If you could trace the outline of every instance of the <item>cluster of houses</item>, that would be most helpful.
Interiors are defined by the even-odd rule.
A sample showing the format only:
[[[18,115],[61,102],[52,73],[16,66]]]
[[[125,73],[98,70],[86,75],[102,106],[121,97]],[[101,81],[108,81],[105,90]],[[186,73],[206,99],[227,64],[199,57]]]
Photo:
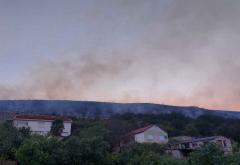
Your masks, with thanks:
[[[231,141],[227,138],[222,136],[202,137],[200,138],[183,136],[179,137],[172,138],[170,143],[169,138],[167,132],[155,125],[148,125],[148,126],[134,130],[123,136],[119,142],[114,148],[114,151],[119,152],[123,151],[130,145],[134,143],[152,143],[165,144],[168,146],[166,152],[176,158],[182,158],[186,157],[193,151],[198,149],[204,145],[208,143],[214,143],[219,145],[226,154],[231,153],[232,149]],[[52,124],[55,120],[60,119],[63,121],[64,128],[61,134],[62,137],[66,137],[71,135],[71,127],[72,121],[70,118],[59,116],[42,115],[24,114],[18,114],[6,112],[0,112],[0,121],[11,120],[16,128],[28,127],[32,133],[38,133],[36,134],[46,135],[50,132]]]
[[[129,134],[125,135],[119,143],[115,148],[116,151],[120,152],[125,149],[130,145],[134,143],[151,143],[166,144],[167,148],[166,153],[176,158],[183,159],[181,158],[188,157],[190,153],[196,150],[209,143],[214,143],[218,145],[224,152],[226,154],[232,153],[232,147],[231,140],[225,137],[221,136],[201,137],[202,138],[196,137],[190,137],[184,136],[171,138],[171,142],[169,142],[168,133],[163,130],[157,126],[155,125],[151,125],[135,130],[131,131]]]

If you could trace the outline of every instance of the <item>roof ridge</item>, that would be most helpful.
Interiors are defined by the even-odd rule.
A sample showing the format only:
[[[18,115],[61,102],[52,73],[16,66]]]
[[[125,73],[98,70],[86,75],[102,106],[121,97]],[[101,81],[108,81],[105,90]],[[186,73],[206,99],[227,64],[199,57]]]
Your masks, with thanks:
[[[52,121],[58,119],[62,119],[64,121],[72,121],[72,119],[68,117],[64,116],[57,116],[51,115],[35,114],[18,114],[16,115],[15,115],[14,119],[19,119],[34,120],[48,120]]]
[[[154,126],[154,124],[150,124],[144,127],[139,128],[131,131],[129,134],[136,134],[141,133]]]

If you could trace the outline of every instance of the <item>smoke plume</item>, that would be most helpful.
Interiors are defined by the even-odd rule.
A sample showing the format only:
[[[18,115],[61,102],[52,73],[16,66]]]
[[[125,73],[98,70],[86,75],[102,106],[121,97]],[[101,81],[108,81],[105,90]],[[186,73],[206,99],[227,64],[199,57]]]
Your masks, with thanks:
[[[179,105],[194,105],[207,108],[240,110],[240,75],[240,58],[239,54],[240,28],[240,1],[232,0],[171,0],[167,1],[116,1],[112,2],[106,1],[98,2],[93,6],[88,6],[87,10],[79,11],[81,16],[75,19],[88,26],[84,40],[76,39],[76,43],[87,43],[88,47],[86,52],[81,51],[82,47],[74,48],[74,56],[70,52],[57,56],[54,60],[38,62],[29,72],[22,82],[18,82],[14,85],[1,84],[0,89],[0,99],[63,99],[86,100],[132,102],[150,102]],[[76,38],[81,38],[82,34],[76,34]]]

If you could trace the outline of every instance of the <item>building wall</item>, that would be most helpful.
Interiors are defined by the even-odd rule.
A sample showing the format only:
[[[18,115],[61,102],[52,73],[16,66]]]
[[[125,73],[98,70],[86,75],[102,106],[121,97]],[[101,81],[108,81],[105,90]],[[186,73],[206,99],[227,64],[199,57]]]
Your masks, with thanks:
[[[196,141],[196,139],[192,141],[179,143],[180,144],[174,144],[170,146],[168,151],[166,152],[168,153],[176,158],[182,158],[188,156],[186,153],[189,153],[200,148],[209,143],[214,143],[220,146],[226,155],[232,153],[232,147],[231,140],[222,136],[219,136],[212,139],[206,140],[202,140]],[[179,154],[180,153],[182,154]]]
[[[141,143],[145,142],[145,140],[144,133],[138,133],[140,134],[136,134],[135,137],[135,141],[139,143]]]
[[[61,135],[65,137],[68,136],[72,135],[71,134],[71,123],[66,122],[62,123],[64,124],[64,128],[62,134]]]
[[[232,151],[232,147],[231,140],[227,138],[223,137],[218,137],[220,138],[217,138],[211,141],[212,142],[216,143],[216,144],[220,145],[225,153],[231,153]]]
[[[164,144],[168,142],[168,137],[167,133],[162,130],[158,127],[156,126],[154,126],[150,128],[144,132],[135,135],[135,141],[139,143],[160,143]]]
[[[29,127],[31,132],[34,133],[40,134],[42,135],[46,135],[50,132],[52,124],[52,121],[35,121],[19,120],[14,120],[14,126],[18,128],[25,127]],[[64,136],[69,136],[71,133],[71,123],[68,123],[64,122],[64,127],[63,131],[61,135]]]

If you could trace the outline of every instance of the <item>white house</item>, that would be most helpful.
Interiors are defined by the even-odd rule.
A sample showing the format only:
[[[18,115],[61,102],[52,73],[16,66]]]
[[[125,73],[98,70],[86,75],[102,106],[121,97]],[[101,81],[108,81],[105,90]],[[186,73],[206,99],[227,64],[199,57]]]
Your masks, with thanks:
[[[168,134],[163,130],[157,126],[155,125],[148,125],[148,126],[134,130],[122,137],[118,144],[115,145],[114,148],[115,151],[121,151],[127,148],[128,148],[128,146],[134,143],[153,143],[164,144],[168,143]]]
[[[18,128],[27,127],[29,127],[31,132],[43,135],[47,135],[50,132],[53,121],[57,120],[55,119],[59,119],[63,120],[64,129],[63,130],[61,136],[65,137],[71,135],[71,128],[72,120],[68,118],[64,117],[53,116],[45,115],[33,115],[19,114],[14,117],[13,122],[14,126]]]
[[[134,141],[138,143],[158,143],[163,144],[168,143],[168,134],[163,130],[157,126],[155,125],[151,125],[144,127],[133,131],[129,133],[134,137]]]

